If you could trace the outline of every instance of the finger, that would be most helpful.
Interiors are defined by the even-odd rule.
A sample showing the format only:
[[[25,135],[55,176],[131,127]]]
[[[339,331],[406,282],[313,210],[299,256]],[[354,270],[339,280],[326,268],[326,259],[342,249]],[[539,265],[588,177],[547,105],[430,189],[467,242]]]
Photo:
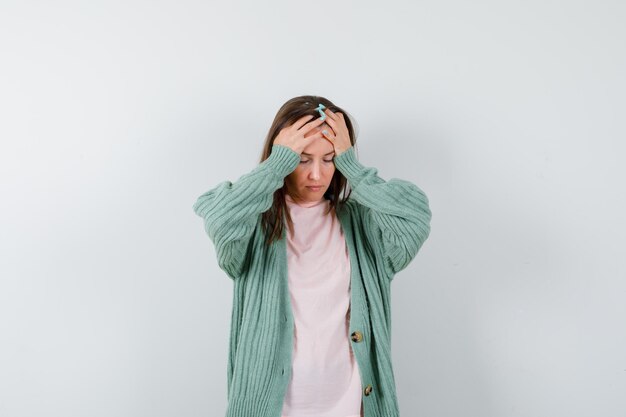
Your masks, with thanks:
[[[325,138],[331,140],[331,142],[334,141],[336,136],[333,130],[331,129],[323,129],[321,132],[324,137]]]
[[[291,126],[297,130],[299,130],[303,125],[314,117],[313,115],[305,115],[292,124],[293,125]]]
[[[324,128],[321,129],[322,133],[325,130],[327,130],[329,135],[336,136],[336,131],[331,125],[327,124]]]
[[[325,137],[323,133],[320,131],[319,131],[314,134],[310,136],[303,138],[309,141],[314,141],[312,140],[323,138]]]
[[[299,130],[305,134],[312,129],[315,128],[323,123],[326,120],[322,120],[321,117],[311,121],[299,129]]]
[[[327,109],[323,111],[327,114],[327,115],[329,119],[336,120],[338,119],[337,114],[339,114],[340,113],[335,113],[330,110],[331,109]]]
[[[322,137],[334,146],[333,147],[335,146],[335,141],[336,141],[335,137],[330,136],[326,135]]]
[[[332,129],[336,131],[338,129],[339,125],[339,120],[332,119],[331,117],[327,117],[325,120],[325,121]]]

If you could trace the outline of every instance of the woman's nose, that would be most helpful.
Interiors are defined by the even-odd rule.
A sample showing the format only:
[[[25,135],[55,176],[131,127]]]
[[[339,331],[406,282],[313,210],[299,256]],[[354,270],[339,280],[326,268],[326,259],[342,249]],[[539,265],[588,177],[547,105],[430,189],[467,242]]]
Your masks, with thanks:
[[[315,163],[313,163],[312,166],[310,173],[310,177],[315,180],[319,179],[320,175],[320,169],[319,164]]]

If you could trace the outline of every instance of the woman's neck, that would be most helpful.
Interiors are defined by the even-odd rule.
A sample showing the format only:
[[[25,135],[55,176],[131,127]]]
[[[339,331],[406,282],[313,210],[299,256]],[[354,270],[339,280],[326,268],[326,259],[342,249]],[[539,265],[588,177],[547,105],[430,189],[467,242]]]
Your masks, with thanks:
[[[290,195],[291,194],[286,193],[285,196],[286,202],[289,204],[296,204],[303,207],[313,207],[323,203],[325,200],[323,197],[320,199],[316,201],[308,201],[302,200],[296,197],[295,198]]]

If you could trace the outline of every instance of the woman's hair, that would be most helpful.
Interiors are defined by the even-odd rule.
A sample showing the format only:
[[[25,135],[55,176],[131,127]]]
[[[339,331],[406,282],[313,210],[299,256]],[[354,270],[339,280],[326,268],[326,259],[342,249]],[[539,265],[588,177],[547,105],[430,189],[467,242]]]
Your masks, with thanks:
[[[344,120],[348,129],[351,145],[355,145],[356,137],[351,118],[347,112],[324,97],[306,95],[293,98],[284,103],[277,113],[267,135],[261,157],[260,162],[264,161],[270,156],[274,140],[282,129],[289,126],[305,115],[319,116],[318,105],[323,104],[329,111],[344,113]],[[272,207],[262,214],[262,223],[267,245],[282,237],[283,229],[286,222],[293,234],[293,224],[285,199],[286,191],[284,186],[274,192]],[[330,184],[323,197],[330,201],[327,214],[335,207],[336,212],[340,211],[350,195],[350,191],[347,186],[347,180],[341,172],[336,169]],[[343,193],[343,197],[339,196]]]

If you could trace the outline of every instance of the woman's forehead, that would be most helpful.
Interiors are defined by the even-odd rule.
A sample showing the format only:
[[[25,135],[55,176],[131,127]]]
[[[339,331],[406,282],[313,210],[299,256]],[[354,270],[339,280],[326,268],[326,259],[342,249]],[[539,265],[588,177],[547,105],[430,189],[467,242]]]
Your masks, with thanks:
[[[324,138],[316,138],[309,143],[304,149],[302,153],[315,156],[323,156],[329,153],[334,151],[334,148],[331,142]]]

